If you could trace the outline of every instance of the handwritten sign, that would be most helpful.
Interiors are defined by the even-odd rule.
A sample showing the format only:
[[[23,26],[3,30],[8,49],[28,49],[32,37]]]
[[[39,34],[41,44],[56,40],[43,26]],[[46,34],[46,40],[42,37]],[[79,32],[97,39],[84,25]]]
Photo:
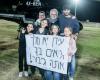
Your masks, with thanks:
[[[64,37],[49,35],[42,35],[30,34],[32,35],[28,35],[24,36],[26,37],[26,46],[27,60],[27,64],[30,65],[36,66],[43,69],[52,71],[64,74],[67,74],[67,72],[68,58],[67,53],[69,45],[69,37]]]

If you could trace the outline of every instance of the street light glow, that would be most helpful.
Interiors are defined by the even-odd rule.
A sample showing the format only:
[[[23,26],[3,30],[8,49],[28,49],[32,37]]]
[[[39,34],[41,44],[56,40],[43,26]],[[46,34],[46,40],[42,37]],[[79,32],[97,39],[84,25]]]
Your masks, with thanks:
[[[77,10],[76,12],[77,9],[77,6],[80,2],[80,0],[73,0],[73,1],[75,5],[75,17],[76,15]]]
[[[79,4],[80,2],[80,0],[74,0],[74,2],[75,4]]]

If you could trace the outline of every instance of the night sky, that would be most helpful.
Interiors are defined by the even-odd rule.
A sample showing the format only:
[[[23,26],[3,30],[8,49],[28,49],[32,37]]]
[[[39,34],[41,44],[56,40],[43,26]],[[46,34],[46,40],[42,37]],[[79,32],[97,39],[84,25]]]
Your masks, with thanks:
[[[100,22],[100,0],[79,0],[82,2],[78,5],[77,10],[77,18],[80,20],[85,20],[89,19],[91,21],[96,22]],[[74,9],[75,7],[73,3],[72,4],[72,0],[40,0],[44,3],[47,3],[50,7],[55,8],[53,7],[60,9],[62,9],[60,8],[64,5],[70,6],[71,7],[71,11],[73,15],[74,13]],[[13,4],[15,4],[20,0],[0,0],[0,10],[4,8],[2,7],[8,6],[9,4],[9,6]],[[24,1],[28,1],[26,0],[21,0]],[[29,0],[31,1],[33,0]]]

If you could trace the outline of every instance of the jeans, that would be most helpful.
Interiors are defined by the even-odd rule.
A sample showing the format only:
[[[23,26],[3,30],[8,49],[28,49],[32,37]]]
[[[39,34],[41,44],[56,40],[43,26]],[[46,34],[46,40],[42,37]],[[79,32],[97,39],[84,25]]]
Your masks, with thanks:
[[[46,70],[45,73],[45,79],[48,80],[52,80],[52,71]]]
[[[73,54],[71,63],[69,63],[69,75],[70,77],[74,77],[76,64],[75,55],[74,56]]]
[[[75,71],[76,60],[75,59],[75,55],[73,55],[72,58],[71,62],[68,64],[68,73],[67,71],[68,74],[67,75],[63,75],[64,80],[69,80],[67,79],[69,75],[69,77],[74,77]]]
[[[46,80],[53,80],[54,77],[54,80],[61,80],[61,74],[56,72],[53,72],[48,70],[45,72],[45,76]]]

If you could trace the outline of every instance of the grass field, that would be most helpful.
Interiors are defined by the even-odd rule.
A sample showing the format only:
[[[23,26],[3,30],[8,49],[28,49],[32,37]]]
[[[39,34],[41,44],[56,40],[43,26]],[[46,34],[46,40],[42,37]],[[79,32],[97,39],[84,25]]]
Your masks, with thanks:
[[[77,43],[78,47],[77,60],[77,65],[75,77],[75,80],[100,80],[100,30],[99,26],[98,28],[94,26],[93,28],[91,24],[91,27],[88,27],[85,25],[83,30],[80,32],[79,37]],[[8,21],[2,20],[0,20],[0,80],[33,80],[30,78],[18,78],[18,40],[16,40],[18,24]]]

